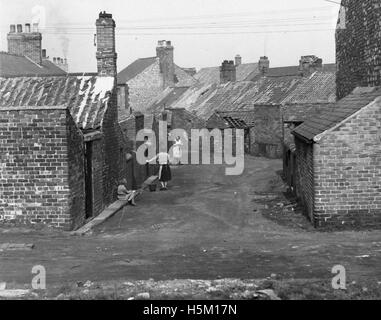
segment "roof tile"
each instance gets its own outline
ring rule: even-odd
[[[82,76],[83,77],[72,76],[60,77],[32,77],[0,78],[0,107],[36,106],[56,106],[63,105],[69,108],[70,112],[80,129],[97,129],[101,127],[103,118],[108,100],[114,85],[114,78],[108,77]]]
[[[353,93],[336,103],[329,111],[324,113],[319,116],[309,119],[293,131],[294,134],[303,138],[311,141],[318,135],[332,128],[363,108],[368,105],[381,95],[381,87],[376,87],[374,88],[358,88],[353,91]]]
[[[38,76],[40,75],[49,76],[53,76],[66,75],[67,73],[48,60],[42,60],[42,64],[41,66],[32,61],[24,56],[21,56],[4,52],[0,52],[0,77]]]

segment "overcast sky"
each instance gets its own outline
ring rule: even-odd
[[[0,0],[0,51],[7,51],[6,35],[10,24],[22,24],[39,20],[43,37],[43,45],[50,57],[67,55],[71,72],[82,72],[96,71],[95,49],[94,44],[95,20],[101,10],[112,13],[117,25],[117,41],[118,65],[119,71],[138,58],[154,56],[157,40],[171,40],[175,48],[175,62],[182,67],[196,67],[217,66],[225,59],[233,59],[236,54],[240,54],[245,62],[257,62],[260,56],[265,54],[270,58],[271,66],[297,65],[301,55],[315,54],[323,59],[325,64],[335,62],[335,24],[340,6],[323,0],[59,0]]]

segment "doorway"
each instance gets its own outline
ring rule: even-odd
[[[93,144],[91,141],[85,143],[85,165],[84,163],[85,169],[85,215],[86,219],[93,217],[93,174],[92,170],[93,166],[92,167],[93,148]]]

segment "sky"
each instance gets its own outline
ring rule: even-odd
[[[138,58],[151,57],[156,55],[155,49],[158,40],[171,40],[175,48],[175,63],[182,67],[193,67],[199,68],[220,65],[223,60],[233,60],[236,54],[241,54],[244,63],[257,62],[260,56],[269,56],[271,67],[297,65],[301,55],[313,54],[323,59],[324,63],[335,63],[335,26],[340,5],[324,0],[95,0],[0,0],[0,51],[7,51],[7,42],[6,38],[10,24],[21,24],[38,22],[43,36],[43,48],[47,48],[47,55],[51,57],[67,57],[70,72],[96,72],[95,48],[94,44],[95,22],[101,10],[112,14],[116,24],[116,41],[119,71]]]

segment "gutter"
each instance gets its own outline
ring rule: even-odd
[[[313,138],[312,140],[307,138],[306,138],[303,136],[299,134],[294,131],[292,131],[291,134],[293,135],[304,142],[308,144],[313,144],[315,142]]]

